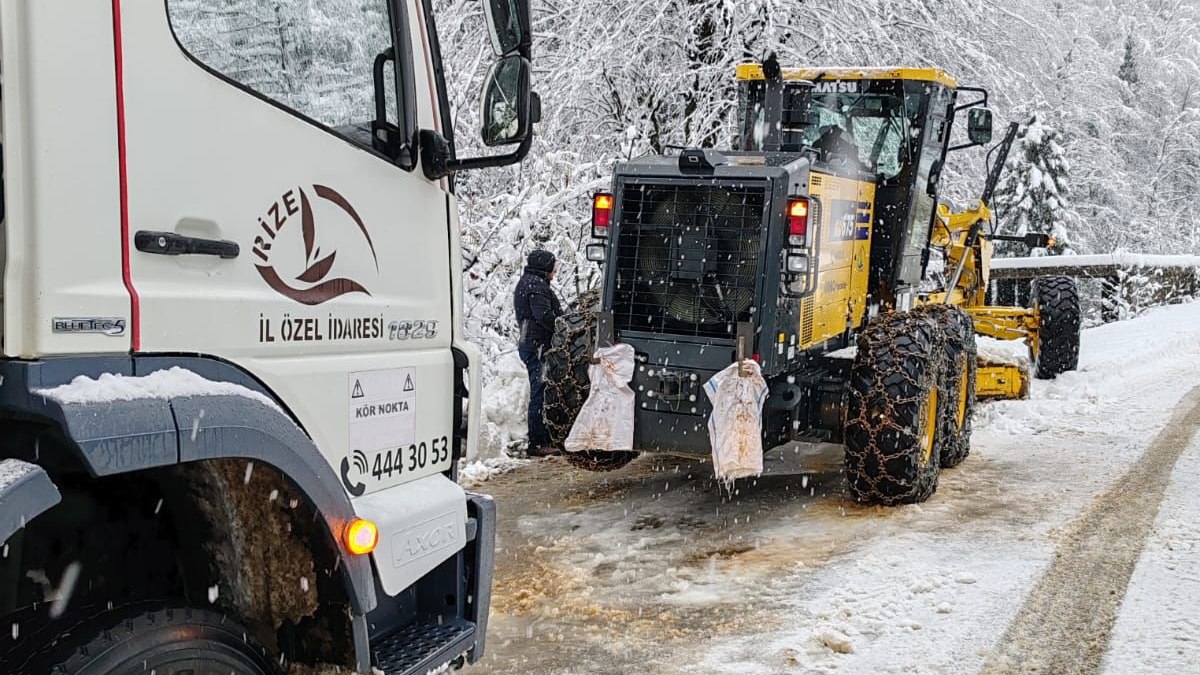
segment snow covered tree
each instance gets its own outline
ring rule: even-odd
[[[1019,132],[994,200],[1002,231],[1007,234],[1043,233],[1052,235],[1057,241],[1053,248],[1036,250],[1033,254],[1061,254],[1069,244],[1068,229],[1073,217],[1067,196],[1069,167],[1059,133],[1035,115]],[[1008,244],[1000,247],[1003,251],[1018,255],[1025,255],[1023,244]]]

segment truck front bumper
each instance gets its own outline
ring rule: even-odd
[[[370,667],[389,675],[422,675],[447,664],[479,661],[484,651],[494,569],[496,505],[490,496],[467,492],[466,545],[411,587],[394,597],[380,594],[381,605],[366,618],[373,630],[369,642]]]

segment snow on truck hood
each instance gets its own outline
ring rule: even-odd
[[[103,374],[94,379],[86,376],[77,376],[70,383],[47,389],[34,390],[34,393],[64,404],[88,404],[145,399],[168,399],[195,396],[234,395],[258,401],[282,412],[281,408],[266,395],[234,383],[209,380],[189,370],[179,367],[173,367],[166,370],[159,370],[144,376],[128,376],[116,374]]]

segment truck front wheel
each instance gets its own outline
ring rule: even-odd
[[[58,627],[56,636],[47,638],[40,654],[33,657],[24,672],[54,675],[182,675],[196,673],[216,673],[238,675],[276,675],[278,670],[246,630],[230,617],[210,611],[186,608],[150,610],[112,610],[100,612],[65,630]]]

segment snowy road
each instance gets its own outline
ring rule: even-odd
[[[498,566],[487,658],[468,673],[1007,673],[1042,666],[1041,672],[1163,673],[1200,672],[1200,499],[1200,445],[1189,425],[1200,421],[1190,392],[1200,383],[1200,303],[1155,310],[1138,319],[1085,331],[1080,369],[1051,382],[1035,382],[1030,400],[985,404],[977,418],[971,458],[943,474],[938,493],[926,504],[892,509],[858,507],[844,498],[837,448],[790,448],[768,455],[768,475],[724,496],[712,480],[710,466],[662,457],[644,458],[613,474],[590,474],[571,469],[559,460],[544,460],[492,479],[479,488],[497,496],[501,514]],[[1046,657],[1071,652],[1066,662]]]

